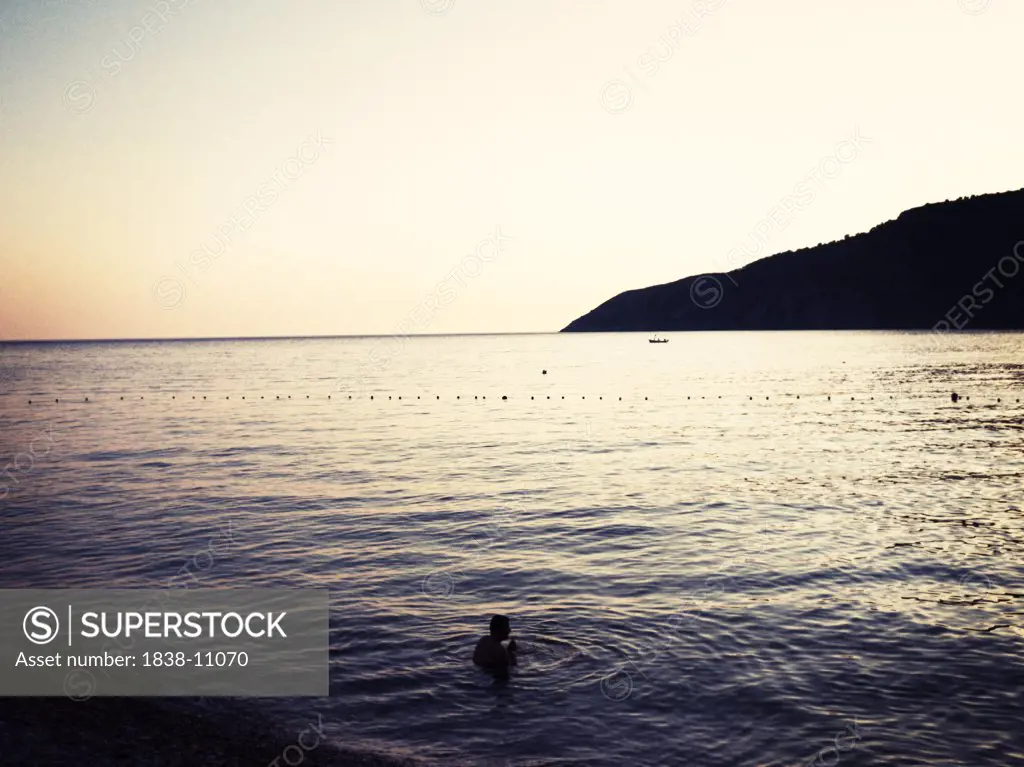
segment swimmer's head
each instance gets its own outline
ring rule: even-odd
[[[503,615],[493,615],[490,622],[490,635],[495,639],[501,641],[509,637],[510,633],[510,621],[508,617]]]

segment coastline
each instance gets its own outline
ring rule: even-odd
[[[414,767],[414,761],[344,749],[318,736],[315,728],[297,727],[293,733],[240,705],[237,711],[192,709],[159,700],[140,698],[107,698],[78,702],[67,699],[26,698],[0,698],[0,741],[3,745],[4,765],[48,765],[55,767],[87,764],[91,767],[135,767],[140,764],[162,767],[194,767],[236,765],[251,767],[289,764],[316,767]]]

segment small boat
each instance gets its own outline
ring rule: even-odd
[[[649,339],[649,343],[668,343],[669,339],[665,338],[658,338],[656,334]]]

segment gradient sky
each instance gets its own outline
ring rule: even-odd
[[[554,331],[620,291],[735,267],[761,256],[866,230],[916,204],[1024,187],[1019,31],[1024,28],[1024,5],[1006,0],[774,0],[522,1],[504,4],[453,0],[144,0],[0,0],[0,339],[164,337],[419,332]],[[814,199],[767,224],[769,213],[817,170]],[[220,228],[232,230],[227,248],[216,242]],[[489,241],[498,229],[504,239],[499,253]]]

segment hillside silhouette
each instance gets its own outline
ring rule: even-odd
[[[1024,329],[1024,190],[922,205],[868,231],[839,241],[767,257],[725,274],[695,275],[671,283],[623,292],[568,325],[562,332],[705,330],[860,329]]]

